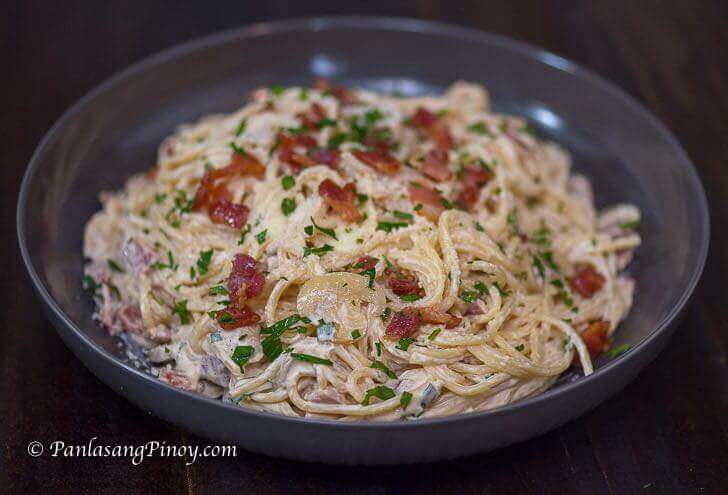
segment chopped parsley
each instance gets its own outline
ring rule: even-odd
[[[428,337],[429,342],[430,341],[434,341],[437,336],[439,335],[442,330],[441,328],[438,328],[434,330],[433,331]]]
[[[619,356],[620,356],[630,350],[632,346],[628,344],[623,344],[621,345],[616,347],[612,349],[607,352],[607,356],[611,359],[613,359]]]
[[[409,225],[405,222],[393,222],[379,221],[377,225],[377,230],[386,231],[384,232],[390,233],[394,230],[405,227]]]
[[[281,183],[284,190],[289,190],[295,186],[295,179],[293,176],[287,175],[281,179]]]
[[[278,357],[282,351],[282,345],[280,341],[280,337],[285,331],[289,330],[296,324],[300,322],[308,324],[311,320],[306,317],[303,317],[297,314],[295,314],[280,320],[269,327],[265,327],[261,326],[259,334],[268,336],[261,342],[262,349],[265,356],[272,361]]]
[[[229,293],[227,289],[222,285],[218,285],[210,288],[209,293],[209,295],[213,296],[214,295],[228,295]]]
[[[240,122],[236,131],[236,137],[241,135],[245,130],[247,125],[247,119],[243,117]]]
[[[384,385],[380,385],[368,390],[367,391],[364,400],[362,401],[362,405],[369,405],[371,397],[375,397],[384,401],[392,398],[396,395],[394,391],[390,388]]]
[[[468,130],[475,133],[485,135],[490,134],[486,125],[485,122],[478,122],[468,126]]]
[[[620,227],[624,230],[635,230],[639,227],[640,222],[639,218],[634,220],[630,221],[620,224]]]
[[[402,219],[409,220],[413,220],[413,216],[412,214],[396,210],[395,210],[391,213],[396,217]]]
[[[400,405],[402,409],[406,409],[409,404],[410,403],[412,398],[412,394],[410,392],[406,391],[401,394],[400,399]]]
[[[284,216],[288,216],[296,209],[297,205],[295,199],[291,198],[284,198],[281,203],[281,210]]]
[[[167,199],[167,194],[155,194],[155,195],[154,199],[156,204],[160,204],[165,201],[166,197]]]
[[[296,359],[314,364],[321,364],[331,366],[333,365],[333,362],[327,359],[312,355],[299,353],[295,353],[291,352],[290,356]]]
[[[241,147],[237,146],[235,142],[230,142],[229,144],[233,152],[244,157],[247,157],[247,152]]]
[[[244,372],[244,367],[254,352],[254,347],[250,345],[246,345],[242,346],[236,346],[231,357],[232,361],[236,363],[240,368],[241,372]]]
[[[376,271],[374,267],[368,269],[360,271],[360,275],[369,277],[368,286],[371,289],[373,289],[373,284],[375,279],[376,273]]]
[[[325,244],[322,246],[316,248],[304,247],[303,257],[307,257],[311,254],[314,254],[320,257],[329,252],[333,251],[335,249],[331,245]]]
[[[515,349],[520,352],[524,350],[525,349],[525,345],[524,344],[520,344],[515,346]]]
[[[415,293],[411,294],[405,294],[401,296],[400,297],[401,300],[407,302],[411,302],[419,300],[421,297],[419,294]]]
[[[318,225],[313,218],[314,217],[310,217],[310,219],[313,225],[317,230],[334,239],[334,240],[338,240],[336,234],[334,230],[329,228],[325,228]]]
[[[381,318],[384,322],[385,321],[390,318],[391,312],[391,308],[387,307],[382,311]]]
[[[407,351],[410,345],[415,342],[415,339],[411,337],[406,337],[408,338],[403,338],[399,339],[398,344],[396,347],[397,348],[404,351]]]
[[[199,275],[205,275],[208,271],[209,265],[211,261],[213,250],[212,249],[205,251],[201,251],[198,259],[196,263]]]
[[[484,228],[478,221],[474,222],[474,227],[477,231],[482,232],[484,232]]]
[[[356,329],[350,333],[353,340],[355,340],[361,337],[361,333],[360,330]]]
[[[88,291],[91,295],[95,295],[100,286],[91,276],[85,274],[83,282],[84,289]]]
[[[171,269],[175,272],[177,270],[179,265],[175,262],[173,254],[171,251],[167,251],[168,265],[161,262],[156,262],[151,265],[151,268],[158,269],[163,269],[167,268]]]
[[[479,297],[479,292],[475,291],[463,291],[460,296],[462,300],[469,303],[473,303],[477,301]]]
[[[251,225],[247,223],[245,229],[241,232],[241,236],[237,244],[242,245],[245,241],[247,234],[251,232]]]
[[[509,211],[507,218],[507,223],[512,226],[516,234],[519,235],[521,234],[520,228],[517,215],[516,208],[514,208]]]
[[[265,242],[267,233],[267,229],[264,230],[260,232],[256,235],[256,239],[259,245],[261,245]]]
[[[172,310],[173,314],[177,314],[179,317],[182,324],[188,324],[190,321],[190,314],[187,308],[187,300],[182,300],[177,303]]]
[[[124,274],[125,270],[117,263],[113,260],[112,259],[108,259],[107,261],[108,265],[111,269],[111,270],[115,272]]]
[[[304,227],[304,231],[307,236],[311,236],[313,233],[313,225],[309,225]]]
[[[272,93],[277,97],[280,97],[284,89],[280,84],[275,84],[271,89]]]
[[[376,369],[383,372],[388,377],[393,379],[397,378],[396,374],[389,369],[384,363],[380,361],[375,359],[376,360],[373,360],[371,365],[370,368],[375,369]]]
[[[381,356],[381,342],[376,342],[375,345],[377,356]]]

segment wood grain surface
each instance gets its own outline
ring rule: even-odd
[[[728,2],[719,0],[671,1],[529,1],[487,2],[429,1],[407,4],[396,2],[337,2],[227,1],[220,2],[30,1],[6,3],[0,23],[2,74],[0,81],[0,210],[2,269],[0,279],[4,303],[0,319],[0,493],[372,493],[556,493],[728,493],[728,301],[725,281],[728,275]],[[153,439],[173,445],[209,443],[133,407],[102,384],[66,349],[43,314],[20,260],[15,232],[15,208],[21,176],[36,144],[64,109],[105,78],[145,56],[190,38],[263,20],[312,15],[353,13],[438,19],[500,33],[540,46],[589,67],[635,96],[672,130],[693,160],[707,190],[712,214],[712,243],[706,271],[682,323],[666,350],[623,391],[585,416],[539,438],[491,453],[432,465],[379,468],[343,468],[284,461],[239,451],[236,458],[205,458],[187,466],[184,458],[152,458],[134,466],[129,458],[53,458],[46,453],[35,459],[26,452],[30,441],[85,444],[93,437],[108,445],[140,445]]]

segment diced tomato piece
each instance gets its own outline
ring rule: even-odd
[[[569,281],[570,286],[584,298],[590,298],[593,294],[601,289],[605,280],[592,266],[587,266],[578,270],[574,277],[570,278]]]
[[[387,174],[394,174],[400,171],[402,165],[395,157],[391,156],[388,152],[380,150],[375,150],[373,151],[354,151],[353,154],[356,158],[365,164],[373,168],[379,172]]]
[[[329,179],[326,179],[320,183],[318,191],[320,196],[324,199],[325,204],[333,210],[338,215],[347,222],[358,222],[363,218],[357,207],[356,202],[357,198],[354,183],[348,183],[342,188]]]
[[[422,322],[429,324],[443,325],[448,329],[455,328],[461,323],[462,319],[432,307],[425,308],[420,308],[419,312],[422,320]]]
[[[421,323],[420,316],[417,310],[412,308],[407,308],[402,311],[396,313],[392,316],[392,320],[387,327],[385,332],[385,336],[393,339],[397,339],[409,337],[413,335],[419,330]]]

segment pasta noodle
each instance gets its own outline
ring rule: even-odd
[[[641,239],[636,230],[641,212],[630,204],[595,210],[590,182],[572,171],[569,155],[556,144],[536,138],[525,119],[491,113],[488,95],[480,85],[458,82],[438,97],[404,98],[345,88],[320,80],[314,88],[262,88],[242,108],[228,115],[213,115],[180,127],[160,145],[157,166],[129,179],[122,191],[101,194],[102,209],[86,224],[84,252],[87,262],[85,284],[98,303],[98,319],[113,333],[124,331],[145,347],[154,375],[174,386],[250,408],[287,415],[346,420],[388,420],[443,416],[493,408],[543,392],[571,365],[590,375],[595,357],[608,349],[610,337],[631,306],[635,283],[624,271]]]

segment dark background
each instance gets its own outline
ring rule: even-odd
[[[724,281],[728,278],[728,245],[725,232],[728,214],[728,1],[527,1],[485,2],[429,1],[404,5],[398,2],[237,1],[223,2],[18,2],[5,6],[0,23],[0,137],[0,224],[2,228],[0,287],[4,298],[0,327],[0,491],[46,492],[201,493],[407,493],[726,493],[728,460],[728,303]],[[140,445],[151,439],[174,444],[207,443],[132,406],[112,392],[86,370],[64,346],[42,314],[20,260],[15,233],[15,208],[20,178],[35,146],[64,109],[108,76],[150,54],[190,38],[259,21],[325,13],[412,16],[462,24],[512,36],[576,61],[616,83],[655,113],[681,141],[700,173],[711,205],[712,243],[706,271],[677,333],[661,356],[622,392],[587,415],[542,437],[488,454],[432,465],[383,468],[348,468],[288,462],[240,452],[236,458],[201,459],[188,468],[182,459],[154,458],[134,467],[128,459],[30,457],[25,450],[30,440],[83,444],[96,435],[99,443]]]

